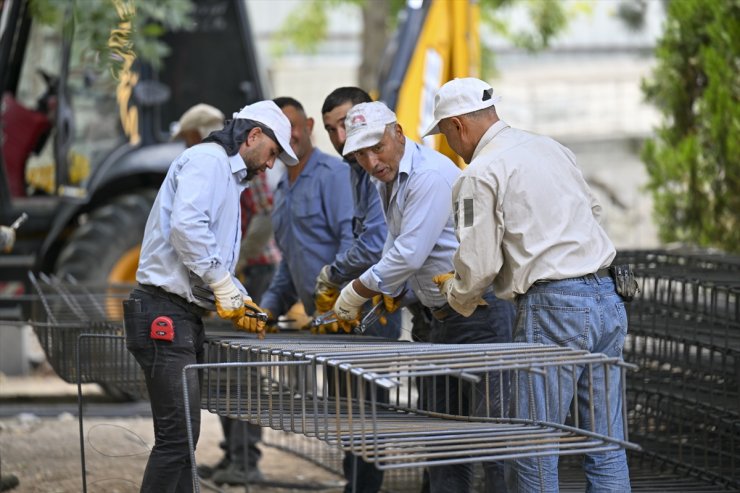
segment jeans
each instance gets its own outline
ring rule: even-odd
[[[143,370],[150,399],[153,419],[155,442],[148,460],[141,486],[141,493],[184,493],[193,491],[193,486],[182,381],[182,370],[188,364],[203,363],[205,333],[200,314],[194,312],[183,299],[180,304],[171,299],[135,289],[124,303],[124,316],[127,347]],[[189,375],[188,388],[190,419],[194,441],[197,445],[200,429],[200,381],[193,375]],[[158,316],[168,316],[174,323],[174,340],[169,341],[150,339],[150,326]]]
[[[627,328],[627,318],[624,302],[615,290],[614,281],[608,277],[598,277],[591,274],[583,277],[535,284],[518,299],[517,321],[514,336],[515,342],[539,343],[574,348],[621,358]],[[578,392],[578,427],[620,439],[624,439],[620,370],[612,366],[608,371],[608,397],[606,391],[604,368],[596,366],[591,372],[585,367],[576,367],[575,380],[571,368],[549,368],[546,376],[551,385],[545,386],[544,377],[521,373],[518,382],[518,400],[512,413],[513,417],[543,420],[561,424],[565,422],[575,393]],[[551,456],[515,460],[507,463],[507,479],[510,492],[547,492],[558,491],[558,456]],[[625,451],[620,450],[587,454],[584,463],[588,492],[630,492],[629,475]],[[592,423],[589,407],[589,378],[593,378],[593,396],[594,418]],[[545,404],[545,392],[549,392],[548,413]],[[552,385],[559,379],[560,385]]]
[[[432,343],[465,344],[506,343],[511,342],[515,311],[514,305],[510,302],[497,299],[491,292],[483,296],[488,305],[479,306],[469,318],[450,310],[451,314],[442,320],[432,319],[430,338]],[[505,414],[507,408],[508,384],[508,375],[504,375],[502,389],[498,375],[490,375],[487,399],[485,383],[473,384],[451,377],[435,377],[428,383],[434,387],[427,391],[427,398],[434,401],[434,411],[453,414],[498,417]],[[431,493],[469,493],[473,486],[473,463],[429,467],[429,484]],[[506,493],[503,465],[499,462],[484,462],[483,466],[485,477],[485,492]],[[463,399],[459,401],[457,396],[461,386]],[[503,409],[499,403],[503,397]]]
[[[262,427],[256,424],[252,424],[246,421],[232,418],[222,417],[220,419],[224,434],[224,445],[223,447],[230,462],[243,469],[247,460],[246,465],[250,470],[258,468],[258,462],[261,456],[261,451],[257,445],[261,440],[262,436]]]

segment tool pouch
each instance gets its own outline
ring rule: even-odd
[[[631,302],[639,291],[638,285],[631,267],[629,264],[622,264],[620,265],[612,265],[609,269],[612,278],[614,279],[617,293],[627,302]]]

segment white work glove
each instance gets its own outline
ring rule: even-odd
[[[238,320],[243,317],[245,313],[244,296],[234,283],[229,273],[223,279],[210,285],[214,293],[217,312],[221,318],[229,320]]]
[[[10,227],[6,226],[0,226],[0,249],[6,253],[10,253],[14,245],[16,237],[16,233],[14,229]]]
[[[341,292],[333,308],[334,311],[338,319],[348,321],[357,320],[362,307],[369,298],[363,297],[357,293],[353,286],[353,282],[349,282]]]

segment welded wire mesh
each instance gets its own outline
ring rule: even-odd
[[[553,413],[536,407],[563,407],[549,399],[529,403],[532,409],[521,410],[516,416],[531,416],[535,418],[505,418],[508,407],[504,391],[495,396],[489,390],[506,382],[533,381],[567,404],[571,402],[573,376],[585,372],[609,372],[616,368],[618,377],[606,385],[622,386],[625,364],[613,358],[565,348],[526,344],[443,345],[356,340],[344,342],[276,337],[260,341],[256,339],[210,340],[207,351],[210,364],[203,368],[204,405],[209,411],[269,427],[317,438],[360,456],[382,469],[500,460],[541,455],[563,455],[638,447],[613,434],[586,428],[582,423],[594,421],[579,417],[577,398],[569,415],[572,427],[546,421]],[[606,412],[607,403],[591,401],[589,413]],[[606,417],[610,422],[619,417]]]
[[[680,467],[682,471],[740,489],[740,258],[717,253],[689,251],[636,251],[621,253],[616,262],[630,262],[634,267],[642,293],[628,306],[629,331],[624,350],[626,359],[637,364],[640,369],[629,376],[627,393],[630,425],[634,439],[644,446],[644,460],[662,460]]]

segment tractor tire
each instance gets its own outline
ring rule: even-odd
[[[147,190],[139,193],[123,195],[91,212],[87,221],[74,231],[66,245],[62,250],[56,262],[55,273],[60,277],[71,276],[82,283],[104,286],[110,282],[135,282],[135,268],[128,278],[110,278],[124,256],[133,249],[140,247],[147,219],[156,195],[154,191]]]
[[[60,253],[55,266],[55,273],[61,280],[71,276],[79,283],[89,285],[93,289],[105,290],[108,284],[133,284],[146,222],[156,195],[155,191],[143,190],[136,193],[123,195],[89,213],[87,220],[71,234],[68,242]],[[110,399],[120,402],[139,400],[146,396],[141,371],[121,340],[103,340],[90,355],[90,374],[82,374],[83,381],[96,381]],[[119,327],[122,317],[121,300],[127,295],[131,287],[107,290],[107,318],[115,323],[109,327]],[[118,329],[106,329],[107,323],[97,328],[112,335],[122,335]],[[58,357],[69,359],[69,352]]]

